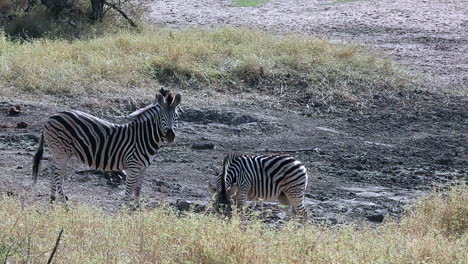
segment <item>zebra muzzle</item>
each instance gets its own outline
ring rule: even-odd
[[[166,133],[166,138],[167,142],[171,143],[174,142],[175,138],[175,134],[173,130],[172,129],[168,129]]]

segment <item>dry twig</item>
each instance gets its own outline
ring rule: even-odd
[[[51,263],[54,256],[58,247],[63,231],[63,230],[62,228],[58,236],[54,247],[48,260],[47,264],[50,264]]]

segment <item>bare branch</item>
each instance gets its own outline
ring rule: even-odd
[[[58,236],[54,247],[48,260],[47,264],[50,264],[51,263],[54,256],[58,247],[63,231],[63,230],[62,228]]]
[[[116,5],[112,3],[110,3],[106,1],[104,1],[104,4],[112,8],[118,12],[129,22],[131,26],[137,28],[137,26],[135,22],[124,12]]]

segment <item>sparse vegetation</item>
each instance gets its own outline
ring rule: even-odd
[[[175,84],[184,89],[214,88],[236,92],[246,89],[271,93],[289,92],[289,97],[307,102],[311,97],[318,97],[323,101],[332,98],[351,100],[370,98],[376,93],[393,92],[408,88],[412,83],[404,72],[390,59],[383,59],[356,45],[336,45],[326,40],[292,35],[288,36],[278,36],[253,30],[233,28],[222,28],[214,30],[193,29],[181,31],[162,29],[140,33],[119,33],[93,39],[74,41],[44,39],[26,43],[11,42],[6,36],[0,36],[0,81],[5,95],[13,93],[68,95],[98,94],[108,92],[119,92],[126,96],[132,94],[133,87],[144,86],[147,81],[153,79],[164,84]]]
[[[236,7],[253,7],[261,5],[267,2],[267,0],[234,0],[231,5],[231,6]]]
[[[237,218],[228,221],[200,214],[190,214],[185,217],[179,217],[172,211],[168,209],[145,210],[131,214],[123,212],[108,216],[97,209],[82,205],[76,206],[68,212],[59,207],[48,209],[38,205],[22,207],[18,201],[10,198],[3,198],[0,202],[0,259],[14,263],[20,262],[45,263],[53,248],[59,232],[63,227],[64,232],[54,259],[57,263],[143,263],[298,263],[465,263],[468,256],[466,249],[468,245],[468,188],[464,185],[450,189],[449,194],[437,193],[418,202],[400,222],[390,221],[378,227],[364,227],[356,229],[353,225],[330,227],[311,224],[301,227],[293,222],[280,229],[273,229],[259,222],[245,224]]]

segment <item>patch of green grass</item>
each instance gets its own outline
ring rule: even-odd
[[[268,1],[266,0],[234,0],[231,5],[231,6],[236,7],[255,7],[266,3]]]
[[[332,2],[327,3],[329,4],[333,4],[346,3],[351,2],[364,1],[368,1],[366,0],[332,0]]]
[[[357,101],[372,97],[375,93],[394,93],[414,86],[412,79],[399,68],[392,60],[377,56],[357,45],[342,45],[334,44],[327,40],[294,35],[278,36],[263,32],[240,28],[221,28],[214,30],[192,29],[180,31],[161,29],[139,33],[125,33],[113,34],[93,39],[72,41],[43,39],[24,43],[12,42],[0,33],[0,86],[6,96],[16,94],[47,94],[57,96],[65,96],[98,95],[104,93],[119,93],[124,96],[133,94],[136,87],[146,86],[149,80],[153,80],[166,85],[188,90],[213,89],[229,92],[249,91],[273,94],[284,92],[289,94],[289,100],[294,99],[306,102],[312,98],[319,98],[324,101],[331,98]]]
[[[353,225],[347,225],[331,227],[311,224],[301,226],[293,222],[279,229],[269,227],[259,222],[245,223],[237,217],[227,221],[202,214],[190,214],[185,217],[178,217],[176,213],[169,209],[143,210],[131,214],[123,212],[110,215],[85,205],[76,205],[67,212],[59,206],[52,209],[37,205],[22,206],[20,202],[11,198],[0,199],[0,257],[8,263],[45,263],[53,248],[59,231],[63,228],[64,232],[54,259],[55,263],[345,263],[432,263],[443,264],[466,263],[468,239],[468,190],[466,185],[453,188],[447,193],[436,193],[432,196],[421,200],[400,222],[390,221],[377,227],[365,227],[357,228]]]

